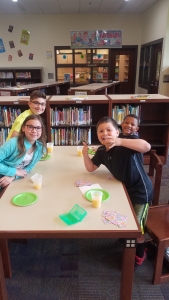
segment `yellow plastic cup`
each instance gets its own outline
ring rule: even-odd
[[[36,175],[37,176],[33,179],[33,183],[34,189],[38,189],[37,190],[41,189],[42,185],[42,175],[38,175],[40,174]]]
[[[53,151],[53,142],[49,142],[48,144],[47,142],[47,147],[48,153],[52,153]]]
[[[83,146],[77,146],[77,154],[80,158],[81,157],[83,156],[82,152]]]
[[[104,194],[100,191],[94,191],[91,193],[92,201],[92,205],[94,208],[98,208],[101,207],[102,195]]]

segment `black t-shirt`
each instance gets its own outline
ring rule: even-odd
[[[145,171],[142,163],[139,156],[139,152],[133,150],[125,147],[120,146],[116,146],[112,148],[108,151],[105,150],[105,146],[100,146],[96,153],[92,159],[92,162],[98,167],[102,164],[106,166],[107,168],[116,179],[120,181],[124,184],[126,188],[130,198],[133,204],[144,204],[152,201],[153,192],[153,188],[152,183]]]
[[[129,135],[130,136],[124,135],[122,134],[124,133],[120,133],[119,136],[119,138],[132,139],[139,139],[139,136],[135,134]],[[138,152],[137,154],[139,158],[140,156],[140,158],[143,164],[144,160],[143,155],[143,153]]]

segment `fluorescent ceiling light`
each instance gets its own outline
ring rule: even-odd
[[[12,0],[13,2],[17,2],[17,0]]]

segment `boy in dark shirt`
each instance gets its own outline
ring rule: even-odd
[[[138,153],[144,153],[149,151],[151,147],[149,143],[144,140],[140,139],[131,139],[119,138],[119,133],[118,126],[115,120],[111,118],[107,117],[102,117],[99,121],[96,128],[97,130],[97,135],[99,140],[102,145],[98,149],[91,160],[88,154],[88,146],[84,142],[83,153],[84,163],[86,168],[88,172],[92,172],[96,170],[101,164],[105,165],[114,177],[125,185],[135,211],[137,218],[142,230],[142,237],[137,240],[136,254],[135,261],[135,265],[138,266],[142,264],[146,257],[146,254],[144,250],[144,228],[148,212],[149,205],[152,201],[153,189],[152,183],[145,171],[142,163],[139,158]]]

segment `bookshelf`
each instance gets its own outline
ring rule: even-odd
[[[17,116],[24,111],[28,109],[29,109],[28,104],[28,102],[30,98],[29,96],[20,97],[16,96],[8,96],[10,97],[5,96],[1,96],[0,99],[0,146],[4,143],[12,125],[12,120],[14,121]],[[45,111],[41,116],[43,120],[45,125],[47,126],[47,121],[46,123],[47,118],[47,114],[46,109]],[[47,102],[48,100],[49,96],[48,98],[47,96]],[[12,113],[12,118],[11,116]]]
[[[133,108],[132,114],[137,112],[140,119],[139,132],[139,137],[148,141],[151,145],[151,149],[155,149],[157,153],[160,157],[164,165],[167,160],[169,140],[169,97],[164,96],[159,94],[151,94],[149,99],[143,100],[145,99],[138,99],[134,98],[134,95],[107,95],[111,102],[110,106],[111,108],[110,115],[112,118],[112,110],[117,106],[120,108],[130,106]],[[149,164],[150,157],[150,153],[146,153],[144,156],[144,163]],[[120,124],[120,118],[118,123]]]
[[[41,83],[42,81],[42,68],[40,67],[36,67],[38,68],[0,68],[0,88],[8,88],[14,86],[20,86],[28,84]]]
[[[84,95],[79,96],[73,95],[54,95],[47,97],[47,104],[45,112],[42,116],[46,125],[48,139],[49,143],[53,138],[54,132],[60,129],[59,135],[64,137],[67,133],[67,143],[74,145],[82,139],[86,140],[93,145],[97,145],[98,141],[96,131],[96,125],[99,119],[104,116],[108,116],[112,117],[112,111],[117,105],[120,109],[122,106],[127,107],[132,106],[130,107],[136,110],[131,112],[138,114],[140,119],[139,133],[139,137],[148,141],[151,145],[152,149],[155,149],[164,164],[165,164],[167,160],[169,140],[169,97],[158,94],[151,94],[151,99],[137,99],[133,97],[136,95],[124,95],[111,94],[107,95]],[[6,97],[8,96],[0,96],[0,108],[5,108],[9,111],[9,107],[23,111],[28,108],[27,101],[28,103],[29,96],[22,97],[14,96]],[[57,110],[61,117],[59,124],[59,119],[51,119],[51,111],[55,115]],[[66,137],[59,140],[57,136],[57,144],[62,146],[66,145]],[[150,153],[146,153],[144,156],[144,163],[149,165]],[[0,124],[0,131],[4,129],[11,127]],[[76,134],[81,135],[84,133],[83,137],[78,139]],[[118,121],[119,127],[123,118],[122,116]],[[75,118],[77,115],[79,119],[79,123]],[[75,137],[70,139],[71,138],[68,136]]]
[[[54,142],[55,145],[64,145],[68,144],[75,145],[83,140],[84,140],[89,144],[98,144],[98,141],[96,133],[96,125],[98,121],[101,117],[105,115],[109,115],[109,110],[110,110],[108,98],[104,95],[90,95],[86,98],[80,98],[85,100],[76,99],[74,96],[69,97],[63,96],[52,96],[47,103],[47,127],[49,140]],[[52,122],[51,117],[52,113],[56,111],[60,113],[61,111],[61,121],[59,125],[56,125],[56,122]],[[81,120],[81,110],[82,112],[82,117],[83,123]],[[64,120],[63,113],[65,116],[66,115]],[[63,112],[64,110],[65,114]]]
[[[120,81],[122,82],[126,82],[128,81],[129,65],[129,55],[116,55],[116,59],[115,72],[115,79]]]

